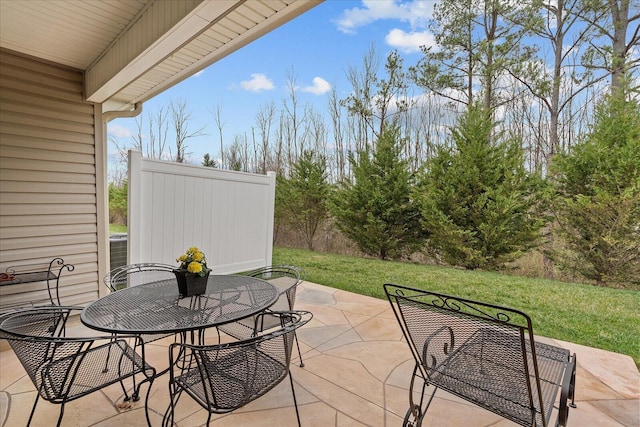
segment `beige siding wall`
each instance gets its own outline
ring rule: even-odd
[[[83,101],[82,73],[76,71],[37,61],[0,50],[0,268],[3,272],[8,266],[48,262],[55,257],[62,257],[64,261],[75,266],[75,271],[63,273],[60,291],[63,304],[83,304],[98,297],[98,219],[97,186],[103,179],[96,179],[96,161],[102,161],[101,153],[96,154],[96,131],[101,132],[101,126],[96,126],[95,112],[101,110]],[[0,307],[46,299],[46,285],[41,283],[0,286]]]

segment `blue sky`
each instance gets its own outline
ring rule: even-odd
[[[185,100],[192,119],[188,129],[193,130],[203,127],[206,135],[188,140],[190,163],[200,164],[203,154],[209,152],[216,159],[219,155],[219,135],[212,115],[217,106],[221,107],[225,143],[230,144],[234,135],[250,131],[259,108],[273,101],[278,110],[289,96],[287,86],[290,74],[295,77],[300,105],[311,104],[319,111],[326,111],[329,90],[335,86],[339,98],[345,98],[351,89],[346,77],[349,67],[361,68],[364,55],[374,46],[383,66],[387,53],[395,48],[405,59],[405,65],[414,64],[421,56],[418,46],[432,44],[433,38],[427,30],[427,20],[431,17],[434,1],[378,0],[327,0],[311,10],[223,59],[143,104],[143,115],[145,122],[148,113],[152,114],[164,105],[166,109],[172,100]],[[117,138],[120,144],[131,144],[131,135],[137,131],[134,119],[116,119],[108,123],[109,136]],[[118,157],[114,146],[110,144],[109,153],[110,161]]]

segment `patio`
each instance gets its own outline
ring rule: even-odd
[[[298,290],[296,308],[308,310],[314,314],[313,320],[297,332],[306,366],[302,369],[294,362],[291,367],[303,426],[400,426],[408,406],[407,391],[413,360],[388,302],[306,282]],[[570,412],[569,426],[614,426],[637,427],[640,423],[640,375],[631,357],[570,343],[539,338],[576,352],[578,364],[576,387],[576,403],[578,407]],[[121,402],[121,390],[117,384],[66,405],[63,426],[146,426],[143,400],[133,404],[133,408],[116,408],[115,403]],[[0,426],[20,426],[25,424],[35,397],[35,390],[7,343],[2,341],[0,355]],[[214,417],[213,426],[295,426],[296,422],[289,382],[285,380],[267,395],[233,413]],[[438,391],[423,425],[446,426],[507,426],[512,424],[498,416],[470,405],[442,391]],[[159,425],[168,403],[167,374],[154,382],[149,400],[153,425]],[[179,403],[176,417],[178,426],[201,426],[206,418],[206,412],[185,396]],[[167,365],[167,346],[171,339],[147,344],[147,357],[151,364],[160,369]],[[32,426],[48,426],[58,413],[59,407],[40,400]],[[213,330],[210,339],[218,340]]]

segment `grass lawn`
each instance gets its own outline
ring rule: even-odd
[[[640,366],[640,292],[605,288],[579,283],[571,283],[501,274],[369,259],[295,249],[275,247],[273,254],[273,264],[292,264],[304,269],[308,281],[360,294],[386,299],[382,284],[394,283],[491,303],[523,311],[531,317],[535,334],[628,355]]]
[[[109,225],[109,232],[110,234],[119,233],[126,233],[127,231],[127,227],[126,225],[110,224]]]

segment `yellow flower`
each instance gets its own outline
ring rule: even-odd
[[[198,262],[194,261],[188,265],[187,270],[192,273],[200,273],[203,269],[202,265]]]
[[[193,246],[188,249],[185,254],[181,255],[175,260],[179,262],[179,269],[186,270],[191,273],[199,274],[200,276],[204,276],[210,271],[208,268],[206,258],[204,253],[200,251],[197,247]]]

